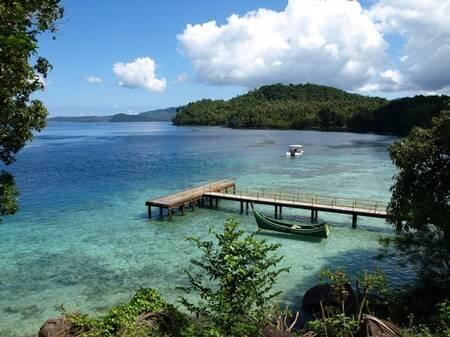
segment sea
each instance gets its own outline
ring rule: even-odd
[[[235,218],[247,234],[256,233],[256,224],[252,215],[239,214],[239,203],[220,202],[218,209],[201,208],[174,216],[172,221],[147,218],[146,200],[219,179],[234,178],[239,189],[262,189],[274,191],[287,191],[389,202],[391,187],[396,170],[389,157],[388,146],[398,139],[394,136],[338,132],[227,129],[220,127],[178,127],[168,123],[95,123],[51,122],[17,155],[17,162],[8,168],[15,176],[21,193],[19,199],[20,209],[17,215],[3,219],[0,225],[0,336],[35,336],[44,320],[60,316],[62,304],[67,310],[100,315],[113,305],[125,303],[139,287],[154,287],[170,302],[177,305],[187,280],[185,272],[199,252],[186,237],[211,238],[210,229],[220,232],[226,219]],[[284,256],[281,266],[290,266],[290,272],[280,276],[276,288],[282,292],[278,301],[300,307],[304,292],[319,281],[317,274],[324,269],[344,269],[353,277],[366,270],[382,269],[394,287],[414,277],[414,273],[394,259],[379,260],[379,237],[393,234],[392,227],[382,219],[358,217],[358,229],[351,229],[351,216],[319,212],[319,221],[332,224],[330,238],[317,242],[301,240],[295,237],[262,232],[256,234],[257,238],[281,244],[277,254]],[[309,211],[284,209],[282,214],[286,219],[309,221]],[[304,144],[305,153],[301,158],[286,158],[285,154],[290,144]],[[260,210],[268,215],[273,214],[273,208],[260,206]]]

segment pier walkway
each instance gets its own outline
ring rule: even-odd
[[[172,218],[173,210],[177,208],[183,213],[186,206],[193,208],[198,205],[214,207],[218,207],[219,200],[224,200],[238,202],[240,203],[240,212],[243,213],[245,204],[245,210],[248,214],[250,203],[274,206],[274,218],[282,218],[283,207],[302,209],[306,209],[311,211],[311,223],[317,222],[318,212],[325,212],[352,215],[352,227],[356,228],[357,224],[357,217],[361,216],[377,218],[386,218],[386,214],[387,203],[378,201],[325,196],[316,194],[285,192],[276,192],[265,189],[248,189],[236,190],[236,183],[232,180],[222,180],[153,200],[145,202],[149,210],[149,217],[151,217],[151,207],[159,207],[161,217],[163,213],[163,209],[167,209],[169,217]]]
[[[230,179],[221,180],[213,182],[197,187],[189,189],[148,201],[145,203],[148,207],[148,216],[150,219],[152,215],[151,210],[153,206],[159,208],[160,216],[164,215],[162,210],[166,209],[170,220],[171,220],[174,209],[178,209],[183,213],[186,206],[194,208],[195,206],[204,203],[204,194],[208,192],[226,192],[230,189],[235,191],[235,182]]]

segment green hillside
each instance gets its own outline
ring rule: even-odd
[[[449,96],[420,96],[391,101],[377,97],[372,97],[349,93],[336,88],[311,84],[287,85],[275,84],[265,86],[229,100],[212,100],[206,99],[191,103],[179,108],[173,122],[177,125],[221,125],[238,128],[265,128],[298,129],[349,130],[371,132],[390,132],[400,134],[406,133],[413,125],[426,126],[430,123],[432,117],[448,104]]]

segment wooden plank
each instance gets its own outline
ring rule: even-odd
[[[153,206],[160,207],[158,206],[169,207],[178,207],[193,200],[202,198],[205,192],[211,192],[222,191],[228,188],[235,188],[235,181],[227,179],[229,180],[222,180],[214,182],[182,191],[155,199],[149,200],[146,203],[147,206]]]

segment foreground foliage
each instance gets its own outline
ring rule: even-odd
[[[72,324],[74,332],[77,336],[86,337],[131,336],[163,336],[167,335],[172,336],[190,336],[190,332],[193,328],[185,316],[178,311],[171,305],[166,303],[162,298],[158,292],[152,289],[139,289],[129,303],[111,308],[105,315],[95,318],[93,318],[88,315],[79,313],[71,313],[64,311],[65,315]]]
[[[242,336],[259,336],[266,323],[270,310],[273,305],[272,301],[279,293],[271,290],[281,272],[287,272],[289,268],[276,268],[282,258],[273,254],[278,248],[279,244],[269,244],[262,240],[258,240],[253,235],[246,235],[244,231],[238,229],[238,224],[234,219],[226,221],[223,233],[213,233],[217,242],[209,241],[204,241],[197,238],[190,238],[202,252],[201,258],[191,260],[194,267],[198,268],[198,273],[187,272],[190,286],[183,289],[188,293],[194,292],[200,295],[200,301],[196,303],[189,302],[186,298],[182,298],[182,304],[198,317],[208,322],[209,327],[221,336],[237,337]]]
[[[326,284],[330,284],[333,291],[333,296],[337,301],[338,305],[327,306],[325,303],[321,303],[321,312],[317,315],[315,320],[308,322],[307,327],[318,336],[333,337],[346,337],[350,336],[363,335],[364,325],[364,314],[375,314],[369,304],[373,301],[379,301],[385,298],[387,291],[387,282],[383,274],[378,271],[371,273],[365,271],[354,280],[354,286],[351,279],[344,270],[337,270],[335,271],[323,271],[319,276]]]
[[[0,0],[0,159],[4,164],[8,165],[14,162],[16,153],[23,148],[26,142],[31,140],[33,136],[33,131],[40,131],[45,125],[47,110],[41,101],[31,99],[31,95],[38,90],[43,89],[43,82],[51,67],[50,63],[44,58],[38,55],[38,35],[47,31],[54,33],[57,27],[55,22],[63,16],[63,10],[59,0],[30,0],[20,1]],[[17,210],[16,198],[18,194],[13,177],[3,170],[0,174],[0,221],[2,216],[14,214]]]
[[[196,316],[187,316],[172,305],[167,303],[155,289],[139,289],[129,303],[117,306],[97,318],[85,314],[63,311],[65,316],[72,325],[70,336],[89,337],[242,337],[282,336],[325,337],[368,337],[367,332],[371,320],[386,319],[404,328],[401,334],[407,337],[450,337],[450,300],[443,295],[412,288],[407,291],[389,289],[384,275],[379,271],[372,272],[364,271],[353,279],[343,270],[321,272],[319,276],[331,292],[321,295],[320,307],[314,309],[314,317],[302,326],[299,314],[275,305],[273,298],[279,294],[272,289],[279,275],[289,269],[277,267],[282,258],[274,254],[279,245],[270,244],[240,230],[237,222],[231,219],[225,223],[223,233],[213,233],[214,241],[206,241],[195,238],[189,238],[199,249],[202,254],[192,261],[192,265],[187,273],[189,286],[185,287],[186,296],[193,292],[201,298],[193,303],[184,297],[180,302]],[[435,297],[430,301],[430,293]]]
[[[388,221],[395,225],[399,235],[394,238],[389,238],[382,241],[387,250],[393,245],[398,250],[394,251],[385,250],[385,253],[396,253],[400,255],[417,268],[422,280],[425,284],[436,288],[449,290],[450,278],[450,133],[450,110],[442,112],[440,116],[434,118],[430,129],[415,128],[407,138],[393,144],[390,148],[390,155],[398,170],[392,190],[392,197],[388,209]]]

